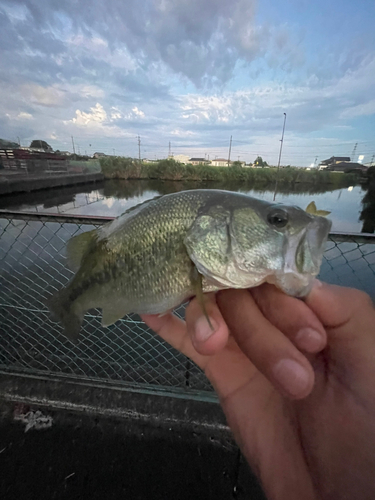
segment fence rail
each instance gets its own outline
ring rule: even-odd
[[[2,332],[0,338],[0,369],[37,374],[49,374],[78,377],[132,386],[140,390],[174,391],[185,397],[212,397],[212,388],[201,370],[180,353],[152,333],[137,315],[131,314],[107,328],[101,327],[101,314],[96,309],[86,314],[79,343],[74,345],[63,336],[61,326],[51,320],[46,304],[47,299],[57,290],[66,284],[72,276],[72,272],[67,268],[64,253],[66,243],[72,236],[94,228],[113,219],[106,217],[77,217],[32,213],[8,212],[1,211],[0,216],[0,327]],[[327,243],[320,275],[321,279],[333,283],[356,287],[367,292],[375,299],[375,235],[332,233]],[[183,317],[185,308],[181,307],[175,312]]]

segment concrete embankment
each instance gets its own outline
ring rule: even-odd
[[[48,174],[28,175],[23,174],[21,175],[6,173],[0,171],[0,195],[32,191],[81,184],[104,181],[104,177],[102,173],[69,173],[53,175]]]

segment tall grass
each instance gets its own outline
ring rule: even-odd
[[[239,182],[246,184],[269,184],[276,181],[277,177],[280,184],[294,185],[300,183],[317,185],[322,184],[329,184],[335,187],[344,187],[356,184],[357,180],[355,175],[314,170],[310,171],[292,167],[282,168],[277,174],[277,168],[263,168],[217,167],[205,165],[194,166],[190,164],[185,165],[173,160],[162,160],[156,163],[142,163],[131,158],[115,157],[107,157],[100,160],[102,172],[107,179],[115,178],[122,179],[152,179],[174,181],[214,181],[226,183]]]

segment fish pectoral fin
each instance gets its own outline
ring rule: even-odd
[[[68,241],[67,246],[67,256],[68,264],[71,270],[76,272],[80,267],[83,258],[90,248],[97,240],[97,230],[93,230],[78,235],[73,237]]]
[[[109,304],[102,307],[102,327],[106,327],[111,325],[120,319],[121,319],[129,312],[123,304]]]
[[[193,286],[197,300],[210,327],[213,332],[215,330],[214,329],[212,325],[205,306],[205,299],[203,291],[202,280],[202,276],[198,271],[196,267],[195,265],[192,271],[192,280]]]

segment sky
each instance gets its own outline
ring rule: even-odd
[[[375,152],[375,0],[261,0],[111,0],[0,0],[0,137],[28,146],[33,139],[44,139],[55,149],[73,151],[72,136],[77,154],[92,154],[96,152],[136,157],[155,159],[168,157],[168,153],[210,158],[228,158],[231,137],[231,159],[252,162],[259,155],[270,164],[277,164],[285,115],[285,129],[281,165],[309,166],[332,156],[351,156],[355,162],[361,154],[365,163],[370,162]]]

